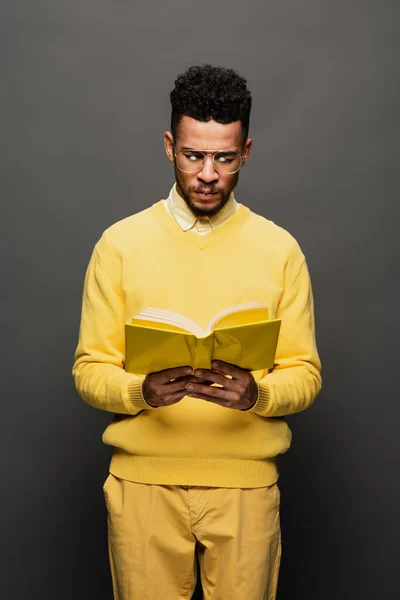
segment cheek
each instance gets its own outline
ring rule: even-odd
[[[183,188],[186,190],[193,186],[194,177],[191,175],[183,173],[178,170],[176,170],[176,178],[178,182],[181,186]]]
[[[229,176],[229,175],[222,178],[222,180],[220,177],[220,183],[221,183],[223,187],[225,192],[232,190],[235,186],[238,180],[238,176],[236,174],[232,176]]]

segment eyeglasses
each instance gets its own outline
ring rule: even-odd
[[[233,151],[217,151],[213,153],[206,153],[202,151],[192,150],[181,150],[175,154],[176,164],[180,171],[193,174],[202,171],[207,156],[212,156],[214,170],[223,175],[233,174],[239,171],[243,162],[243,158],[239,152]]]

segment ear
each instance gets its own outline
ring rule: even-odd
[[[249,156],[251,152],[252,146],[252,139],[248,137],[243,148],[242,152],[242,156],[243,166],[245,165],[248,160]]]
[[[164,145],[167,156],[170,161],[170,162],[174,162],[174,139],[172,134],[170,131],[166,131],[164,135]]]

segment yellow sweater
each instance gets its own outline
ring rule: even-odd
[[[105,231],[95,246],[87,269],[84,286],[80,331],[73,372],[76,387],[83,400],[94,407],[114,413],[114,418],[103,434],[103,442],[115,447],[109,471],[118,477],[144,483],[230,487],[258,487],[273,484],[278,477],[275,457],[289,448],[292,434],[283,416],[304,410],[312,404],[321,387],[320,364],[315,341],[313,299],[309,275],[304,256],[297,242],[288,232],[241,204],[230,218],[203,237],[191,230],[183,231],[161,200],[149,208],[116,223]],[[253,300],[261,302],[268,306],[271,318],[282,319],[275,365],[271,372],[253,371],[259,390],[257,403],[248,411],[239,411],[187,396],[170,407],[152,408],[144,400],[141,389],[144,376],[124,372],[124,324],[132,316],[148,306],[160,307],[185,314],[205,326],[211,316],[227,306]]]

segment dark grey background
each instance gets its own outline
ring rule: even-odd
[[[176,76],[192,64],[207,62],[236,68],[247,78],[254,100],[251,129],[255,149],[237,190],[237,199],[290,231],[298,239],[308,259],[315,295],[318,346],[323,363],[324,388],[313,409],[289,419],[294,435],[292,450],[281,459],[283,557],[278,600],[382,599],[396,597],[399,535],[399,395],[398,391],[399,327],[399,166],[398,162],[399,54],[398,1],[306,0],[203,2],[150,2],[87,0],[1,2],[1,192],[4,270],[1,295],[2,367],[2,552],[1,599],[111,600],[102,487],[111,451],[101,443],[101,435],[111,416],[86,406],[74,391],[71,370],[78,332],[83,278],[92,248],[106,227],[168,195],[173,174],[164,154],[161,137],[169,122],[169,94]]]

